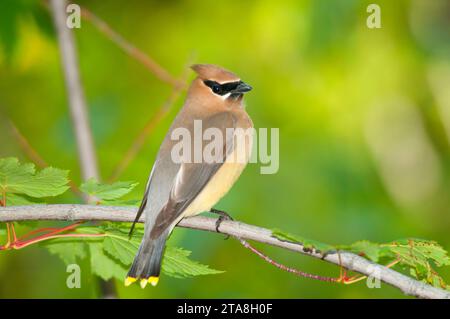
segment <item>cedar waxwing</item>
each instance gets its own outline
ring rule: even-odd
[[[135,223],[143,212],[145,215],[145,228],[144,235],[136,256],[125,281],[126,287],[139,279],[143,289],[149,281],[154,287],[159,280],[162,258],[166,241],[172,230],[182,218],[209,211],[229,190],[245,168],[250,156],[252,140],[251,134],[236,134],[236,129],[251,131],[253,127],[252,121],[244,109],[243,94],[253,89],[240,80],[238,76],[215,65],[198,64],[191,67],[199,75],[194,79],[187,93],[186,101],[173,122],[161,145],[148,180],[144,196],[136,217]],[[223,152],[218,152],[221,161],[193,161],[191,155],[188,160],[184,157],[182,161],[174,161],[173,149],[177,142],[171,135],[176,129],[183,129],[195,135],[195,123],[201,120],[203,130],[212,128],[221,133],[221,137],[210,141]],[[202,139],[200,147],[204,147],[207,142]]]

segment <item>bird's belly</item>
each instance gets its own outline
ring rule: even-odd
[[[183,217],[193,216],[205,211],[209,211],[230,189],[245,167],[245,164],[232,163],[232,164],[224,163],[222,167],[217,171],[216,175],[212,178],[204,189],[183,213]]]
[[[250,155],[251,145],[251,138],[249,143],[244,145],[244,150],[239,150],[236,154],[236,150],[230,154],[225,162],[219,169],[200,193],[182,214],[182,217],[194,216],[202,212],[209,211],[230,189],[241,174],[247,163]]]

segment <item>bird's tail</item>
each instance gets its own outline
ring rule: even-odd
[[[158,282],[161,268],[162,259],[166,241],[170,231],[164,231],[160,236],[154,239],[146,238],[145,237],[141,243],[136,256],[125,280],[125,285],[127,286],[140,279],[140,284],[143,289],[146,286],[148,282],[155,287]]]

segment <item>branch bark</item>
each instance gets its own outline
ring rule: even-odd
[[[362,257],[352,253],[343,251],[329,253],[324,256],[316,251],[307,249],[302,244],[282,241],[272,236],[271,230],[235,221],[224,220],[220,225],[220,233],[229,235],[239,239],[251,240],[300,253],[338,265],[341,265],[347,269],[367,276],[376,275],[380,280],[397,288],[405,294],[421,298],[450,299],[450,292],[425,284],[384,266],[372,262]],[[60,205],[39,205],[4,207],[0,208],[0,222],[24,221],[29,220],[98,221],[133,222],[137,209],[133,207],[124,207],[102,206],[67,204]],[[181,227],[212,232],[216,232],[216,219],[201,216],[182,219],[177,226]],[[144,216],[139,220],[144,223]]]

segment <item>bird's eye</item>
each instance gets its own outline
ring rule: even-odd
[[[213,93],[220,95],[223,95],[224,91],[221,85],[218,83],[214,81],[209,80],[205,80],[204,83],[207,86],[213,91]]]
[[[214,84],[212,87],[212,91],[217,94],[220,94],[221,92],[221,86],[218,84]]]

